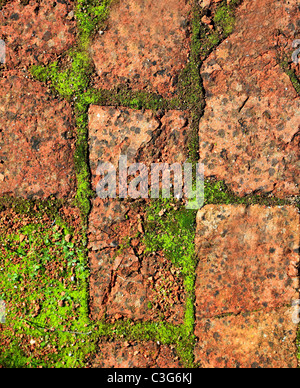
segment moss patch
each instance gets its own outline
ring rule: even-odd
[[[184,277],[184,283],[186,294],[186,308],[184,324],[180,329],[181,333],[180,341],[175,342],[179,347],[179,353],[183,362],[188,368],[193,366],[194,328],[194,295],[195,273],[197,263],[196,259],[194,242],[196,229],[196,211],[188,210],[185,207],[174,200],[152,200],[147,210],[145,225],[145,238],[146,252],[164,251],[166,257],[170,259],[172,263],[181,269]]]
[[[89,274],[86,264],[86,254],[80,230],[76,230],[52,210],[51,215],[41,211],[33,215],[23,212],[24,208],[19,211],[15,210],[2,210],[0,226],[0,298],[6,302],[6,323],[0,326],[1,340],[0,366],[9,367],[62,367],[76,367],[83,366],[83,360],[92,347],[94,342],[85,333],[89,332],[87,281]],[[33,205],[28,202],[28,210]]]

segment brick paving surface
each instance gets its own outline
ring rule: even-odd
[[[70,13],[73,12],[72,0],[54,2],[43,0],[42,1],[32,0],[27,6],[22,5],[20,1],[15,0],[7,3],[0,13],[0,39],[4,38],[6,46],[6,67],[11,68],[29,66],[34,64],[47,63],[62,54],[76,42],[76,24],[74,18]]]
[[[195,357],[203,368],[297,368],[297,357],[295,353],[295,342],[297,327],[292,321],[293,309],[284,307],[270,312],[261,311],[220,318],[205,319],[198,323],[196,327],[196,333],[198,340],[195,349]]]
[[[187,365],[205,368],[296,368],[298,327],[300,226],[299,219],[299,117],[300,107],[299,66],[291,62],[292,42],[300,37],[299,7],[297,0],[243,0],[236,10],[235,26],[231,34],[221,40],[233,16],[233,2],[218,0],[195,1],[195,7],[187,0],[128,0],[112,2],[107,17],[91,35],[90,44],[77,45],[79,35],[89,27],[83,15],[89,13],[85,4],[79,9],[73,1],[0,1],[0,39],[5,42],[6,58],[0,65],[0,194],[32,200],[52,197],[72,199],[79,187],[77,200],[90,201],[91,210],[84,209],[89,267],[89,319],[102,327],[106,334],[98,338],[95,351],[87,365],[94,368],[180,368]],[[120,155],[127,156],[128,164],[139,161],[148,167],[153,163],[184,163],[196,146],[205,169],[205,177],[224,181],[231,190],[222,204],[207,204],[197,212],[195,246],[196,261],[184,269],[173,264],[162,246],[153,252],[146,249],[145,237],[150,199],[100,199],[95,193],[101,178],[96,170],[100,162],[111,162],[117,171]],[[61,74],[54,94],[51,81],[39,82],[29,73],[32,65],[46,65],[54,63],[62,70],[73,69]],[[85,54],[91,61],[88,87],[82,72],[74,73],[73,62],[86,63]],[[137,97],[126,106],[113,106],[108,94],[124,98],[124,90]],[[240,197],[250,194],[263,194],[258,204],[249,206],[241,204]],[[59,96],[60,86],[74,87],[74,94],[67,100]],[[148,97],[150,104],[133,110],[140,95]],[[153,96],[150,92],[158,95],[160,109],[149,110]],[[133,339],[135,328],[152,332]],[[285,200],[282,206],[270,206],[275,197]],[[195,103],[200,98],[205,106],[201,115]],[[193,72],[193,76],[181,79],[183,68]],[[194,227],[187,216],[182,222],[188,230]],[[163,224],[167,210],[163,206],[158,216]],[[204,96],[189,95],[190,90],[202,90]],[[196,89],[189,84],[197,82],[199,73],[202,80]],[[82,187],[90,187],[94,193],[82,193]],[[72,47],[78,55],[67,56]],[[207,49],[206,58],[197,54]],[[189,242],[180,251],[183,257]]]
[[[196,296],[197,315],[198,319],[211,317],[223,314],[257,310],[263,308],[271,309],[290,304],[293,300],[297,299],[297,291],[299,287],[298,271],[299,259],[299,235],[300,227],[298,210],[293,207],[272,208],[257,206],[246,207],[242,205],[209,205],[198,211],[196,244],[199,263],[197,271]]]

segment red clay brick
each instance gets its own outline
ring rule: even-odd
[[[92,318],[98,320],[105,318],[112,320],[118,319],[147,320],[165,320],[174,324],[183,324],[185,296],[182,276],[179,269],[174,269],[162,253],[152,254],[144,254],[145,248],[141,236],[137,237],[137,233],[141,224],[140,212],[131,209],[123,203],[113,200],[102,200],[98,199],[93,201],[93,206],[89,221],[89,258],[91,274],[90,281],[90,306]]]
[[[0,13],[0,39],[4,40],[6,44],[6,66],[11,69],[20,66],[29,66],[33,64],[38,64],[47,63],[54,59],[58,55],[62,54],[76,42],[76,23],[74,17],[72,17],[73,1],[67,0],[54,2],[46,0],[31,0],[28,5],[22,5],[20,1],[14,0],[7,3],[2,9]]]
[[[204,319],[197,322],[196,333],[198,340],[195,350],[195,360],[203,368],[297,368],[297,348],[296,344],[297,330],[297,325],[292,322],[293,309],[285,308],[286,307],[270,312],[263,311],[251,313],[245,313],[240,315],[221,318]]]
[[[73,161],[74,139],[74,121],[70,104],[54,97],[39,82],[29,79],[27,71],[23,75],[15,71],[10,71],[2,74],[0,82],[0,194],[10,194],[27,198],[46,198],[52,195],[59,197],[73,196],[75,189],[75,174]]]
[[[117,168],[120,155],[126,155],[128,159],[128,165],[136,161],[143,163],[149,167],[152,163],[163,162],[171,164],[177,162],[184,162],[188,156],[187,148],[189,132],[189,116],[188,112],[172,111],[167,112],[159,117],[154,115],[152,111],[148,110],[142,111],[124,108],[91,106],[89,110],[89,137],[90,163],[92,174],[92,184],[94,191],[100,178],[96,176],[96,170],[99,162],[110,162]]]
[[[236,313],[243,311],[251,311],[263,308],[273,309],[290,303],[294,300],[299,298],[297,291],[299,284],[297,265],[299,265],[299,216],[297,208],[290,206],[270,208],[258,205],[247,207],[240,205],[209,205],[200,210],[197,217],[197,224],[196,247],[199,263],[197,270],[196,293],[196,315],[197,319],[214,317],[221,314]]]
[[[107,28],[96,37],[92,46],[93,57],[98,76],[96,80],[97,87],[109,89],[120,84],[128,84],[131,88],[155,92],[167,97],[173,96],[175,91],[178,77],[187,62],[189,50],[188,16],[191,6],[187,0],[154,0],[150,2],[143,0],[125,0],[117,3],[111,7]]]
[[[173,346],[159,345],[154,342],[125,342],[117,341],[115,342],[103,342],[99,344],[99,350],[95,359],[92,365],[93,368],[181,368],[182,365]]]
[[[257,192],[272,193],[278,197],[283,198],[288,195],[299,195],[300,173],[299,133],[300,109],[300,100],[288,76],[278,64],[278,57],[289,59],[292,51],[292,42],[296,38],[297,22],[299,18],[298,9],[298,0],[285,1],[265,0],[245,0],[238,10],[235,31],[215,49],[202,66],[201,72],[206,93],[206,109],[199,126],[200,150],[200,160],[205,166],[205,177],[213,176],[225,181],[237,194],[242,195]]]

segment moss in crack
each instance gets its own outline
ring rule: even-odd
[[[90,200],[94,195],[90,183],[90,172],[88,158],[88,112],[87,114],[88,106],[82,101],[78,100],[75,106],[76,118],[77,133],[77,137],[75,153],[75,165],[77,173],[77,189],[76,200],[79,207],[81,211],[85,224],[85,228],[87,225],[87,221],[88,217],[91,207]]]
[[[214,179],[206,179],[204,191],[205,199],[204,205],[211,204],[235,204],[252,205],[277,206],[283,206],[288,204],[292,204],[290,200],[280,199],[275,197],[271,197],[267,195],[261,195],[255,194],[249,195],[242,197],[237,196],[230,189],[223,181],[219,181]]]
[[[282,61],[279,61],[279,63],[283,71],[288,75],[295,90],[300,97],[300,81],[297,76],[295,70],[291,68],[291,66],[288,60],[286,59]]]
[[[201,18],[202,12],[197,2],[195,2],[192,10],[191,27],[191,48],[189,61],[179,76],[178,89],[178,95],[177,99],[182,109],[188,109],[191,113],[191,121],[189,139],[189,158],[191,162],[196,163],[199,158],[199,142],[198,131],[200,119],[203,114],[205,106],[205,101],[204,90],[200,73],[201,63],[200,55],[201,47],[199,38],[202,25],[201,24]],[[172,104],[176,106],[176,99],[173,99]]]
[[[221,28],[222,32],[222,36],[225,37],[229,36],[233,31],[235,23],[235,19],[234,12],[232,8],[226,4],[222,4],[216,11],[214,17],[214,24]]]
[[[89,78],[92,71],[89,55],[83,50],[77,49],[71,49],[65,59],[66,64],[63,69],[61,63],[56,61],[47,66],[32,66],[30,70],[33,77],[42,82],[50,81],[53,89],[58,94],[69,101],[75,99],[87,89],[89,84]]]
[[[0,211],[4,211],[10,209],[14,211],[14,212],[18,214],[32,216],[36,215],[38,218],[42,214],[46,214],[49,216],[53,217],[53,215],[57,214],[62,207],[67,204],[66,200],[53,198],[48,199],[44,200],[28,200],[21,198],[16,198],[9,196],[4,196],[0,198]]]
[[[95,33],[96,30],[100,28],[106,20],[109,14],[109,10],[112,3],[118,0],[103,0],[99,2],[99,0],[77,0],[75,7],[75,11],[78,28],[79,32],[79,36],[80,42],[83,47],[87,47],[89,45],[91,36]]]
[[[193,361],[191,356],[193,347],[191,340],[192,339],[187,337],[185,329],[183,326],[176,326],[162,322],[133,322],[129,320],[125,321],[120,321],[110,324],[103,322],[99,322],[97,330],[97,336],[109,340],[138,341],[154,341],[158,342],[162,345],[175,345],[179,358],[185,367],[194,367]]]
[[[196,163],[199,158],[199,137],[198,133],[200,120],[204,112],[205,106],[205,92],[200,71],[203,62],[208,56],[214,48],[233,32],[235,21],[235,10],[241,4],[242,0],[234,0],[228,5],[226,0],[219,3],[214,11],[213,23],[215,28],[212,30],[201,21],[207,12],[211,12],[209,9],[201,8],[198,2],[194,2],[191,21],[191,48],[189,61],[179,76],[177,103],[175,98],[170,105],[176,105],[181,107],[181,109],[188,109],[191,113],[192,118],[191,122],[189,148],[189,158],[191,162]]]
[[[236,10],[241,4],[243,0],[232,0],[228,5],[226,0],[223,0],[214,6],[212,10],[208,9],[200,9],[199,33],[198,38],[198,43],[201,60],[205,60],[215,47],[221,43],[225,39],[233,32],[235,26],[236,20],[235,14]],[[213,27],[215,28],[211,29],[208,26],[201,22],[201,18],[207,14],[212,17]]]
[[[130,89],[126,86],[121,86],[112,90],[101,90],[89,89],[84,96],[86,103],[104,106],[122,106],[134,109],[149,109],[155,111],[159,109],[169,109],[168,101],[164,100],[161,96],[153,93],[148,93],[144,91],[134,91]]]
[[[162,344],[176,344],[181,336],[181,330],[179,326],[175,326],[164,322],[135,322],[135,323],[130,320],[123,321],[119,321],[112,323],[100,322],[98,325],[98,336],[104,337],[108,339],[121,339],[126,338],[127,341],[131,341],[136,340],[145,341],[154,340],[158,341]]]

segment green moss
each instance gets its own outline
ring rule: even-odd
[[[53,217],[58,214],[59,210],[65,203],[65,201],[61,199],[52,198],[44,200],[28,200],[21,198],[16,198],[9,196],[4,196],[0,198],[0,211],[5,211],[3,210],[11,209],[18,214],[23,215],[34,216],[38,217],[43,214],[47,214],[48,216]]]
[[[123,321],[118,321],[112,324],[104,322],[98,323],[98,336],[104,337],[107,339],[119,339],[119,340],[124,338],[128,341],[132,341],[136,340],[143,341],[147,341],[151,340],[158,341],[162,344],[176,344],[181,333],[180,327],[177,327],[173,325],[167,324],[163,322],[133,322],[129,320]]]
[[[186,367],[194,367],[193,360],[193,346],[194,336],[187,336],[187,334],[184,326],[176,326],[163,322],[133,322],[129,320],[124,321],[118,321],[112,324],[104,322],[98,323],[96,336],[100,339],[107,340],[136,341],[153,341],[158,342],[162,345],[175,345],[179,358]]]
[[[226,37],[232,33],[234,28],[235,22],[235,18],[233,10],[227,5],[222,5],[217,9],[215,14],[214,17],[214,23],[219,27],[221,27],[223,36]]]
[[[186,307],[184,324],[181,328],[181,338],[179,344],[179,354],[185,353],[181,356],[187,366],[193,366],[194,326],[194,291],[196,267],[197,264],[194,245],[196,226],[196,211],[188,210],[182,205],[173,200],[161,199],[159,200],[154,200],[150,203],[146,213],[145,232],[145,240],[146,252],[164,251],[165,255],[170,259],[173,264],[180,268],[184,277],[184,283],[186,295]]]
[[[81,211],[85,225],[87,225],[87,220],[91,207],[90,200],[94,195],[91,188],[90,181],[90,173],[88,159],[88,107],[83,100],[79,98],[75,105],[76,118],[77,134],[77,139],[75,153],[75,165],[77,173],[77,185],[76,202]]]
[[[77,50],[71,50],[66,59],[68,63],[65,67],[65,69],[61,69],[61,65],[56,61],[47,66],[33,66],[30,70],[32,75],[41,82],[51,81],[51,85],[58,94],[64,98],[70,100],[83,93],[88,88],[89,82],[89,77],[91,73],[91,64],[89,56],[85,51]]]
[[[100,3],[99,0],[77,0],[76,4],[75,9],[76,18],[79,32],[79,37],[81,44],[85,47],[89,46],[89,41],[91,37],[97,29],[97,28],[101,28],[101,24],[103,24],[107,18],[109,13],[109,8],[113,1],[117,0],[102,0]]]
[[[9,340],[9,346],[1,349],[0,358],[0,365],[8,367],[32,367],[43,366],[68,367],[83,366],[83,361],[87,353],[93,348],[94,340],[87,340],[82,344],[81,335],[71,333],[87,333],[89,323],[87,302],[88,298],[86,285],[89,274],[86,264],[86,255],[84,246],[79,242],[75,243],[65,237],[72,234],[72,229],[56,214],[54,223],[44,223],[44,214],[38,213],[28,221],[29,215],[13,218],[13,227],[8,230],[1,224],[2,231],[0,238],[1,249],[0,258],[1,277],[0,282],[0,298],[6,302],[7,308],[6,322],[1,333],[2,341]],[[59,305],[58,301],[63,301],[63,305]],[[33,348],[28,347],[31,341]]]
[[[205,106],[205,93],[200,72],[201,67],[203,62],[217,45],[232,32],[235,24],[235,19],[234,12],[236,8],[241,2],[241,0],[236,0],[227,5],[227,1],[223,0],[217,7],[214,17],[215,30],[211,30],[207,25],[203,24],[201,20],[206,12],[200,6],[198,2],[195,2],[192,12],[191,27],[191,45],[189,62],[179,76],[178,89],[178,98],[173,99],[168,106],[176,105],[183,109],[187,109],[191,112],[192,118],[190,126],[189,147],[189,158],[191,162],[196,163],[199,158],[199,138],[198,133],[200,120],[204,112]]]
[[[155,111],[159,109],[168,109],[168,102],[158,95],[153,93],[149,93],[142,91],[134,91],[130,89],[126,86],[121,86],[111,90],[101,90],[90,89],[85,93],[84,97],[86,104],[92,104],[104,106],[121,106],[130,108],[135,109],[149,109]]]
[[[289,201],[266,195],[250,195],[242,197],[235,195],[226,185],[223,181],[218,181],[211,179],[207,179],[205,182],[204,194],[205,196],[205,205],[210,204],[235,204],[254,205],[258,204],[268,206],[282,206],[289,203]]]
[[[198,4],[195,3],[192,11],[191,32],[191,45],[189,62],[179,76],[178,89],[178,96],[182,109],[188,109],[191,113],[191,118],[189,139],[189,157],[190,161],[196,163],[199,158],[199,141],[198,132],[200,119],[203,114],[205,106],[204,88],[203,87],[200,71],[201,65],[201,43],[200,38],[202,29],[201,18],[202,15]]]
[[[279,59],[278,61],[283,71],[288,75],[295,90],[300,97],[300,81],[297,76],[295,72],[291,67],[288,60],[287,59],[281,60]]]

